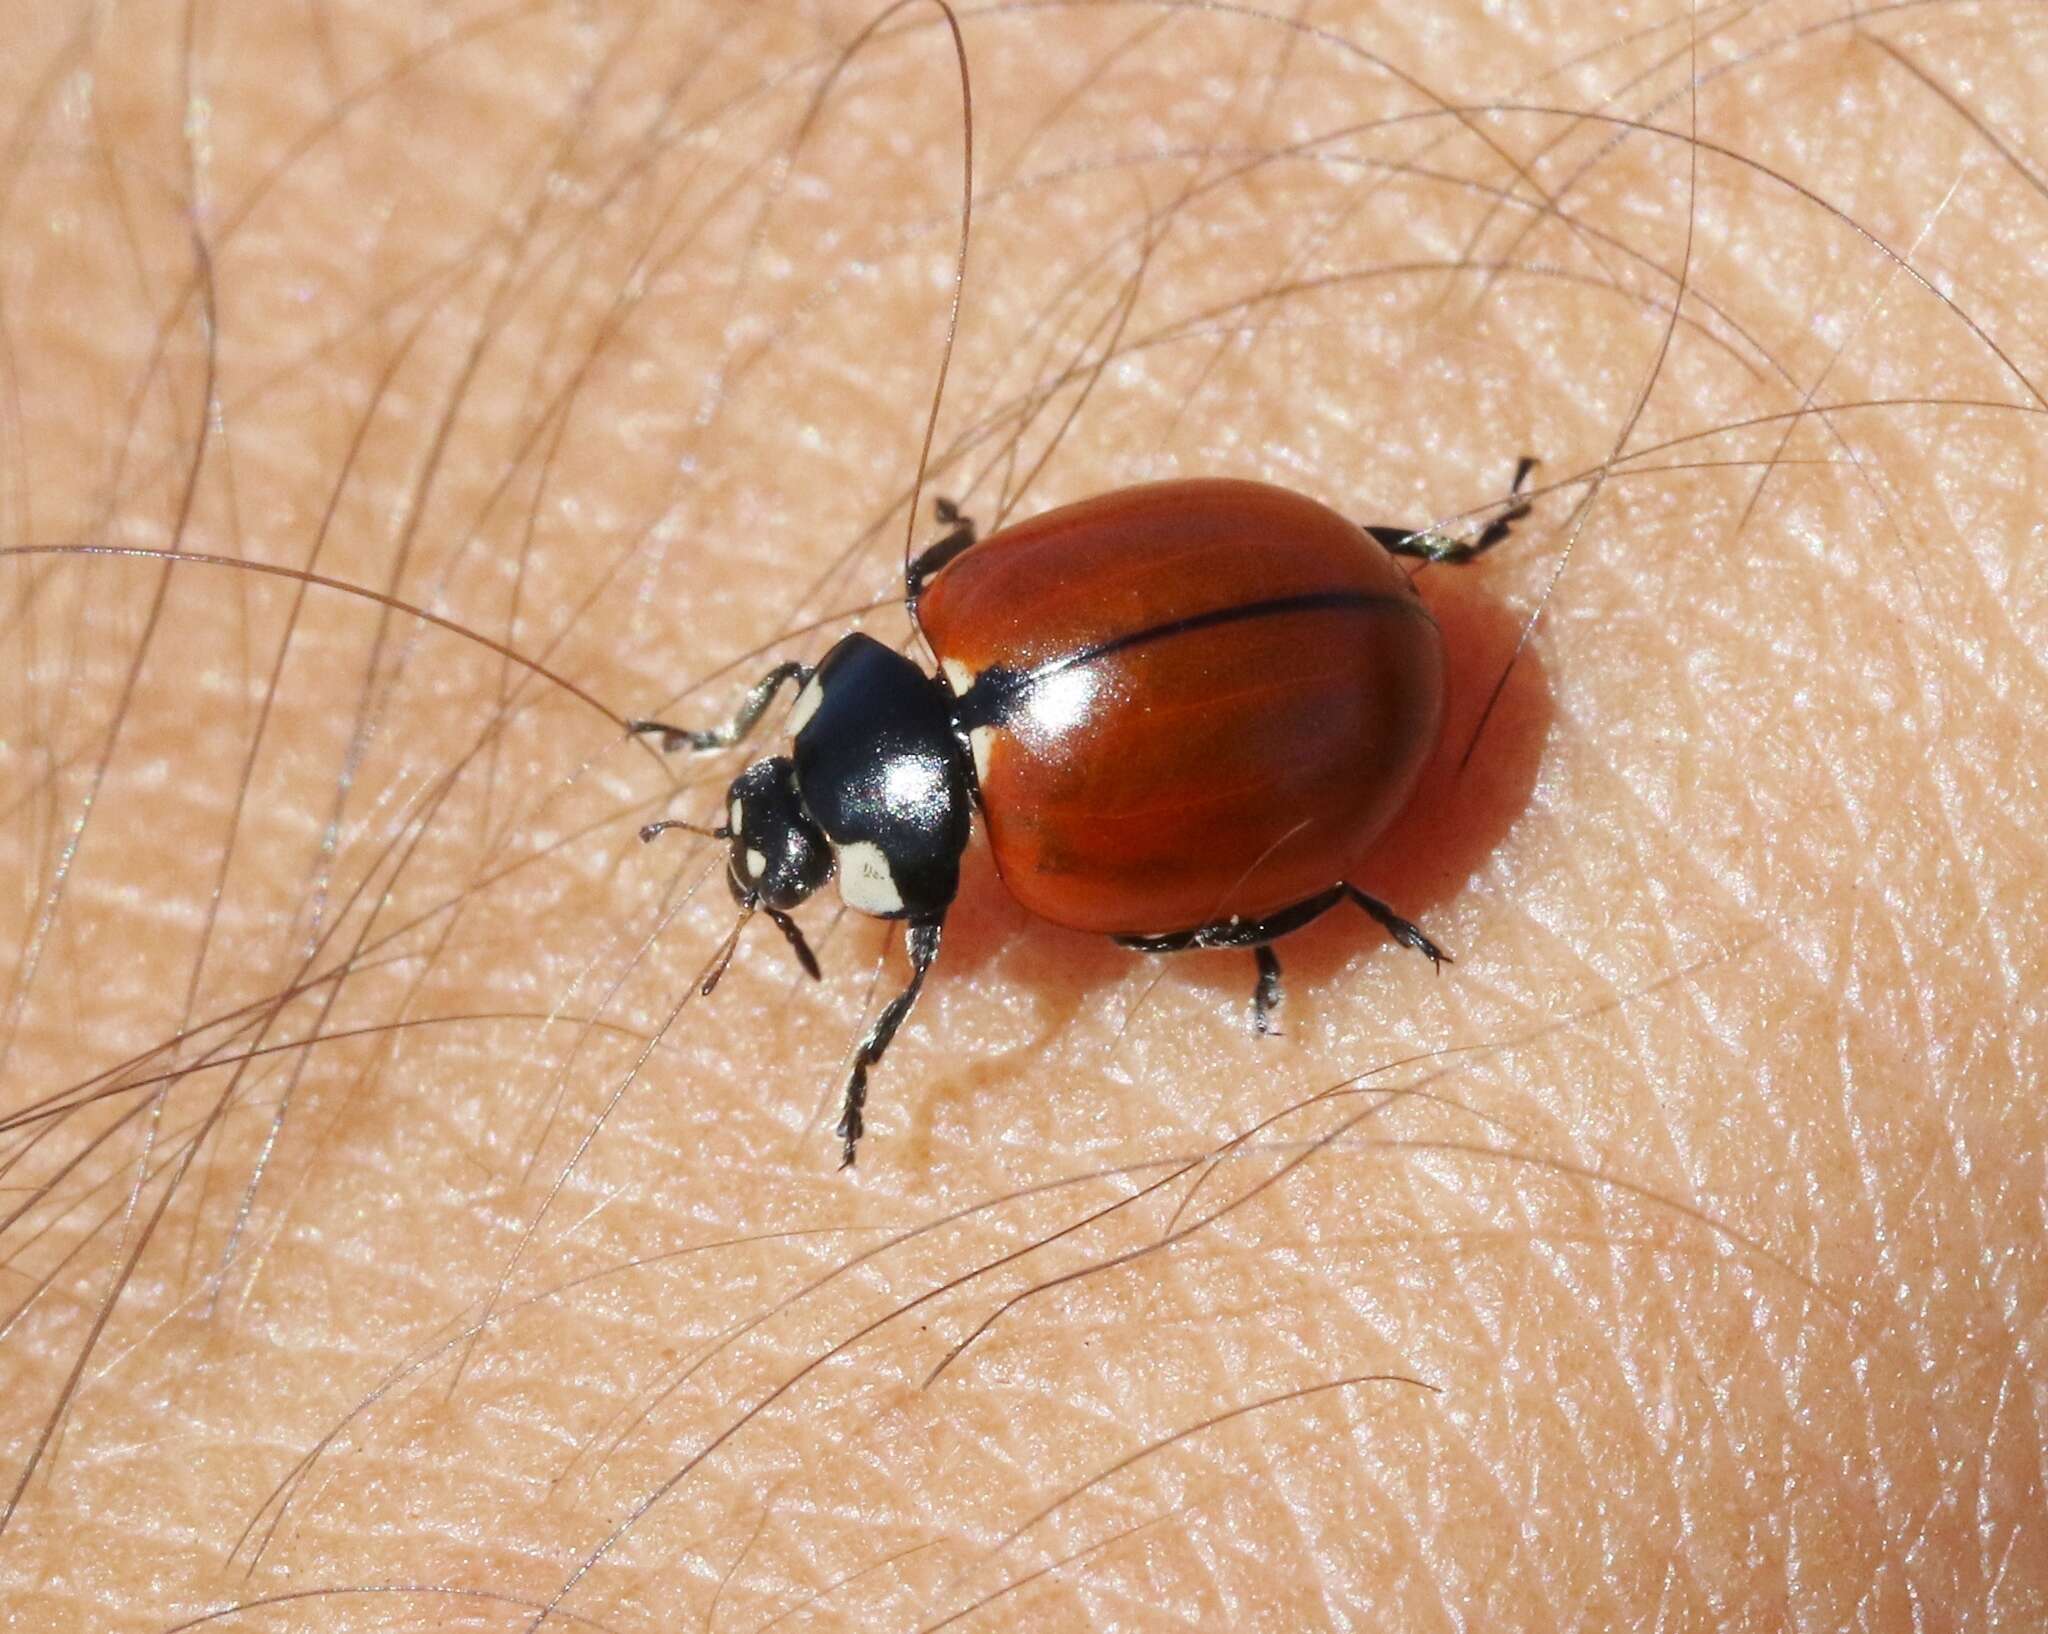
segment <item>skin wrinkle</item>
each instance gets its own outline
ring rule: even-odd
[[[1517,615],[1640,391],[1650,404],[1534,644],[1555,709],[1528,809],[1438,888],[1399,903],[1460,956],[1440,981],[1354,924],[1320,926],[1284,947],[1287,1039],[1246,1036],[1248,959],[1143,960],[1032,923],[981,864],[930,991],[879,1076],[856,1178],[802,1130],[859,1021],[885,938],[857,918],[799,984],[772,937],[691,1005],[573,1168],[638,1036],[644,1045],[732,921],[681,842],[665,856],[630,836],[648,816],[705,816],[733,761],[658,764],[537,677],[418,624],[395,632],[404,664],[364,667],[378,614],[277,579],[171,569],[165,636],[140,646],[153,566],[39,557],[0,568],[16,725],[0,755],[1,901],[18,948],[94,766],[112,758],[25,1009],[0,1120],[68,1089],[105,1098],[14,1130],[0,1124],[0,1476],[9,1484],[73,1363],[119,1242],[147,1105],[168,1090],[137,1223],[197,1150],[0,1552],[0,1600],[32,1627],[523,1627],[636,1502],[738,1412],[852,1332],[1116,1194],[1106,1183],[1020,1198],[819,1282],[871,1239],[745,1240],[744,1224],[905,1228],[1088,1168],[1183,1153],[1195,1167],[1140,1205],[882,1326],[736,1435],[553,1614],[567,1627],[2022,1627],[2040,1619],[2039,723],[2025,472],[1969,523],[2011,547],[1955,536],[1978,447],[2023,458],[2038,416],[1850,408],[1858,400],[2019,389],[1954,316],[1777,185],[1708,159],[1685,212],[1687,49],[1699,49],[1702,134],[1786,172],[1897,248],[1915,242],[1961,143],[1987,186],[1978,209],[1948,211],[1912,257],[2036,382],[2048,377],[2014,246],[2045,206],[2007,158],[2040,149],[2025,22],[2002,8],[1840,6],[1523,16],[1508,34],[1441,7],[1426,37],[1370,8],[995,7],[969,13],[979,162],[965,310],[928,493],[990,522],[1141,476],[1225,469],[1415,525],[1495,494],[1516,453],[1542,458],[1539,512],[1476,576]],[[880,7],[478,7],[425,25],[324,3],[259,25],[241,6],[49,23],[1,74],[6,545],[87,537],[74,518],[193,518],[179,544],[302,562],[332,502],[325,571],[397,587],[392,540],[411,538],[403,592],[571,679],[615,714],[715,715],[774,656],[737,654],[831,602],[886,596],[927,407],[958,197],[958,94],[935,11],[913,6],[838,81],[783,182],[776,157],[831,66]],[[1606,997],[1606,1016],[1494,1055],[1257,1188],[1347,1110],[1277,1124],[1273,1149],[1210,1169],[1198,1161],[1338,1077],[1432,1046],[1485,1042]],[[1141,1463],[992,1565],[994,1541],[1096,1469],[1264,1395],[1385,1367],[1446,1392],[1429,1404],[1279,1417]],[[203,193],[234,211],[215,240],[220,434],[199,443],[189,233],[147,183],[175,172],[179,98],[202,86]],[[334,853],[330,949],[279,954],[352,722],[370,721]],[[1024,1302],[925,1389],[916,1383],[998,1303],[1240,1198],[1198,1237]],[[292,1461],[350,1421],[281,1511],[255,1572],[222,1563]],[[236,1250],[236,1297],[209,1297],[266,1129],[297,1081]],[[1371,57],[1410,71],[1467,122],[1363,123],[1415,102]],[[668,1394],[705,1344],[808,1290]],[[1596,122],[1474,112],[1491,99],[1597,112]],[[555,1017],[504,1037],[435,1016]],[[717,87],[677,71],[718,39]],[[1892,293],[1823,376],[1831,339]],[[113,736],[109,710],[135,664],[135,708]],[[1467,126],[1538,176],[1548,207]],[[1698,233],[1682,307],[1678,228]]]

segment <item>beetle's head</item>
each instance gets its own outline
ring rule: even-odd
[[[792,760],[775,756],[748,767],[727,789],[726,821],[713,829],[680,819],[665,819],[643,826],[639,836],[646,842],[673,828],[730,842],[727,882],[741,911],[737,922],[702,979],[699,990],[707,996],[717,985],[734,954],[745,926],[757,911],[765,913],[783,934],[807,974],[818,980],[820,969],[801,932],[786,910],[801,904],[833,874],[834,854],[825,836],[804,807],[798,793]]]
[[[731,782],[726,797],[726,820],[712,835],[731,841],[727,879],[736,900],[744,907],[760,906],[785,911],[802,903],[831,877],[834,855],[828,840],[803,807],[797,788],[792,760],[779,756],[753,763]]]

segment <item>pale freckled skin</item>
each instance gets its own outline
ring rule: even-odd
[[[153,563],[12,564],[7,1107],[89,1079],[338,960],[360,973],[221,1052],[329,1038],[257,1058],[175,1198],[0,1546],[0,1607],[30,1629],[160,1630],[268,1594],[407,1585],[407,1593],[313,1595],[217,1628],[520,1628],[629,1514],[758,1402],[774,1402],[654,1507],[563,1605],[620,1630],[925,1627],[1053,1561],[1078,1558],[954,1627],[2036,1627],[2048,1605],[2039,1310],[2046,797],[2038,496],[2048,481],[2039,415],[1843,409],[1679,444],[1639,463],[1781,461],[1610,479],[1579,537],[1534,648],[1552,708],[1538,770],[1504,834],[1402,904],[1458,961],[1439,975],[1353,917],[1288,942],[1287,1037],[1260,1039],[1241,953],[1160,962],[1032,924],[972,850],[944,954],[878,1073],[858,1170],[816,1116],[864,1019],[903,979],[900,934],[846,914],[800,913],[826,978],[812,985],[759,918],[711,999],[689,998],[733,920],[720,846],[636,826],[669,811],[710,823],[739,765],[786,743],[788,709],[723,758],[656,754],[479,647],[327,591],[311,595],[235,816],[292,585],[183,566],[167,582],[150,659],[116,736],[123,666],[152,626]],[[294,148],[376,66],[434,39],[384,12],[220,10],[189,90],[212,110],[202,207],[189,210],[164,19],[24,16],[5,106],[31,133],[1,241],[20,437],[0,463],[7,539],[164,545],[200,429],[213,425],[184,549],[302,566],[384,590],[547,663],[618,714],[712,724],[770,661],[747,654],[785,626],[901,588],[901,502],[925,413],[957,189],[957,90],[944,37],[919,23],[829,98],[786,176],[764,134],[788,136],[814,75],[770,127],[731,111],[579,231],[518,241],[563,280],[503,314],[490,307],[511,222],[547,162],[563,209],[598,199],[677,64],[711,65],[682,105],[752,84],[873,14],[536,12]],[[1552,225],[1520,245],[1531,187],[1487,226],[1474,259],[1521,267],[1443,272],[1507,165],[1470,129],[1428,148],[1423,97],[1364,59],[1216,14],[1003,14],[971,23],[984,204],[941,448],[1106,342],[1135,250],[1112,256],[1078,319],[1058,304],[1080,258],[1247,150],[1397,118],[1326,167],[1276,164],[1162,235],[1123,343],[1022,507],[1212,467],[1420,526],[1496,495],[1521,452],[1542,463],[1537,512],[1468,582],[1521,610],[1539,594],[1656,358],[1670,282]],[[1852,232],[1751,172],[1706,158],[1679,349],[1628,449],[1823,403],[1917,395],[2029,401],[1971,333]],[[1948,287],[2037,383],[2040,286],[2013,224],[2048,230],[2048,210],[1952,109],[1823,11],[1763,18],[1701,49],[1703,130],[1789,168]],[[163,1177],[234,1069],[183,1081],[68,1182],[75,1207],[32,1238],[0,1234],[0,1475],[10,1491]],[[1558,10],[1524,34],[1439,6],[1425,46],[1382,7],[1309,10],[1446,99],[1616,109],[1683,131],[1683,71],[1618,92],[1664,53],[1684,61],[1684,9]],[[1387,1107],[1218,1225],[1019,1306],[926,1384],[999,1303],[1030,1284],[1158,1245],[1375,1103],[1334,1098],[1275,1123],[1267,1151],[1189,1175],[820,1359],[886,1313],[1163,1178],[1348,1076],[1422,1051],[1499,1045],[1395,1078],[1428,1097]],[[1689,172],[1671,144],[1582,131],[1540,178],[1591,229],[1674,271]],[[2048,105],[2024,45],[1993,13],[1883,35],[1927,75],[2008,118]],[[225,233],[232,203],[290,159],[236,241],[211,245],[215,299],[166,332],[195,223]],[[345,1422],[252,1574],[226,1557],[294,1461]],[[1006,468],[978,450],[931,475],[986,531]],[[734,1325],[915,1227],[677,1382]],[[1861,160],[1836,124],[1841,83],[1885,133]],[[653,292],[587,374],[601,320],[624,288]],[[1206,168],[1126,172],[1135,147],[1208,148]],[[439,321],[405,302],[437,269],[468,268]],[[1529,113],[1482,132],[1526,160],[1553,128]],[[759,156],[761,218],[708,209]],[[1169,332],[1279,320],[1217,355]],[[0,1189],[44,1179],[77,1120],[38,1145]],[[1327,269],[1418,262],[1404,277],[1307,289]],[[1072,393],[1052,397],[1010,472],[1029,470]],[[436,443],[477,335],[490,336],[450,434]],[[441,449],[419,528],[391,525]],[[716,273],[751,253],[754,283],[730,306]],[[1147,1444],[1211,1426],[1072,1498]],[[1973,473],[2010,463],[2028,480],[1988,490]],[[1409,179],[1346,216],[1372,175]]]

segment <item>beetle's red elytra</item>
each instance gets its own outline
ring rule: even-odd
[[[843,901],[858,912],[907,922],[911,977],[858,1044],[837,1132],[850,1165],[863,1129],[867,1076],[915,1003],[938,949],[977,810],[1004,885],[1034,914],[1151,952],[1240,947],[1255,955],[1254,1020],[1263,1033],[1282,994],[1273,942],[1347,900],[1439,965],[1447,956],[1417,928],[1346,878],[1411,797],[1442,730],[1446,664],[1441,634],[1396,557],[1466,563],[1500,542],[1530,505],[1518,495],[1534,461],[1521,460],[1501,513],[1472,540],[1355,523],[1315,500],[1272,484],[1230,479],[1187,479],[1124,489],[1051,511],[978,540],[973,524],[943,499],[936,508],[946,534],[908,565],[905,604],[937,659],[936,676],[865,634],[843,637],[816,666],[789,661],[768,672],[724,727],[692,729],[636,720],[668,749],[724,749],[749,733],[787,682],[800,686],[788,720],[793,752],[756,761],[732,781],[716,828],[671,819],[646,826],[643,839],[679,827],[729,841],[728,883],[745,917],[766,912],[814,977],[817,963],[790,912],[835,875]]]
[[[1441,728],[1444,687],[1443,639],[1394,558],[1326,506],[1282,488],[1242,480],[1188,480],[1123,490],[1052,511],[999,533],[937,574],[918,604],[923,630],[967,721],[985,829],[1004,884],[1034,914],[1073,928],[1116,935],[1166,935],[1233,917],[1260,920],[1341,880],[1411,796]]]

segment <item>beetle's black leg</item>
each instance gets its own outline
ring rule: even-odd
[[[1393,912],[1386,904],[1346,883],[1342,883],[1256,922],[1230,918],[1184,932],[1153,936],[1119,935],[1113,938],[1122,945],[1143,952],[1168,953],[1201,949],[1252,948],[1259,954],[1259,981],[1254,996],[1255,1021],[1261,1033],[1272,1031],[1268,1013],[1280,1003],[1279,964],[1264,945],[1304,926],[1342,902],[1351,900],[1383,927],[1400,944],[1426,955],[1438,967],[1453,960],[1415,925]]]
[[[906,572],[906,600],[914,607],[928,581],[952,561],[977,543],[978,535],[975,523],[960,512],[956,504],[947,498],[938,498],[933,506],[938,523],[950,530],[911,561]]]
[[[1392,527],[1366,526],[1364,530],[1391,554],[1420,559],[1427,562],[1458,565],[1471,562],[1509,537],[1516,522],[1531,512],[1531,502],[1523,498],[1505,509],[1471,541],[1462,541],[1430,532],[1412,532]],[[1508,495],[1517,495],[1537,461],[1528,455],[1520,457]]]
[[[1456,962],[1412,923],[1395,913],[1386,904],[1347,884],[1344,888],[1350,899],[1382,926],[1397,942],[1426,956],[1438,970],[1443,963]]]
[[[909,984],[882,1011],[856,1049],[852,1070],[845,1090],[842,1117],[835,1131],[843,1140],[842,1169],[854,1164],[857,1145],[864,1128],[863,1114],[869,1068],[878,1062],[919,996],[924,980],[939,950],[942,921],[912,921],[907,934],[906,947],[913,971]]]
[[[779,689],[792,679],[800,685],[811,678],[815,667],[795,660],[776,666],[748,692],[738,712],[725,725],[710,729],[684,728],[649,720],[632,720],[625,723],[630,734],[660,734],[662,751],[671,753],[685,748],[698,752],[728,747],[743,739],[767,710]]]
[[[1165,953],[1199,949],[1256,948],[1302,927],[1343,901],[1350,886],[1341,883],[1259,921],[1248,921],[1238,918],[1219,921],[1184,932],[1156,936],[1116,935],[1118,943],[1139,951]]]
[[[1258,973],[1253,998],[1255,1028],[1260,1035],[1271,1035],[1276,1031],[1270,1019],[1270,1013],[1282,1003],[1281,965],[1270,946],[1262,944],[1253,949]]]
[[[1223,920],[1185,932],[1154,936],[1121,935],[1114,938],[1122,945],[1144,952],[1167,953],[1200,949],[1250,948],[1254,953],[1258,972],[1253,998],[1254,1027],[1263,1037],[1276,1034],[1269,1015],[1282,1002],[1281,967],[1267,943],[1302,927],[1343,901],[1349,887],[1341,884],[1259,921]]]

